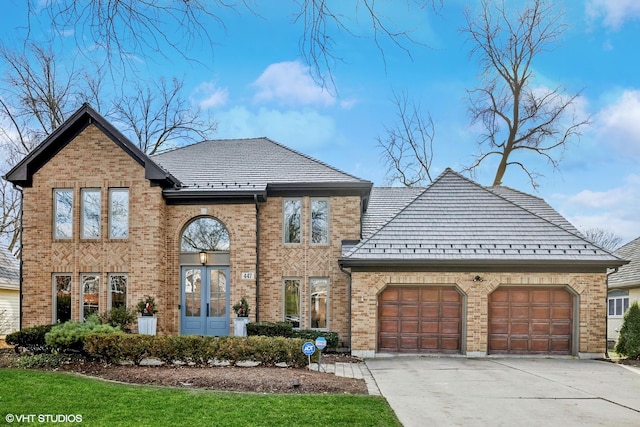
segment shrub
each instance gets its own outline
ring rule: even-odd
[[[114,333],[120,330],[112,326],[100,323],[97,315],[92,315],[84,322],[69,321],[59,325],[55,325],[45,336],[45,341],[47,345],[60,351],[83,351],[86,337],[93,332]]]
[[[625,314],[623,323],[619,334],[619,338],[615,350],[618,353],[631,359],[640,359],[640,306],[636,300],[629,308]]]
[[[54,325],[42,325],[39,326],[28,328],[7,335],[5,340],[7,344],[15,345],[16,351],[21,347],[33,353],[44,353],[52,351],[47,345],[45,339],[45,335],[51,330]]]
[[[293,329],[291,324],[287,322],[256,322],[247,324],[247,336],[254,336],[256,335],[261,336],[266,336],[273,337],[277,336],[284,337],[291,337],[293,333]]]
[[[60,354],[40,354],[24,355],[18,358],[15,363],[15,367],[28,369],[31,368],[56,368],[68,361],[68,357],[64,355]]]
[[[111,334],[92,333],[86,336],[85,350],[92,355],[100,358],[109,363],[117,363],[125,361],[131,361],[138,365],[143,358],[155,358],[168,363],[178,362],[205,365],[215,360],[224,361],[235,364],[241,361],[256,361],[268,367],[283,362],[290,366],[297,367],[306,365],[308,361],[307,357],[302,352],[303,340],[278,337],[255,336],[246,338],[240,337],[224,337],[216,338],[212,337],[188,335],[184,336],[157,336],[117,333]],[[311,359],[317,361],[317,352]]]
[[[107,324],[114,327],[119,327],[123,332],[130,333],[131,331],[131,326],[135,321],[137,317],[137,313],[135,311],[127,309],[124,305],[113,309],[109,311],[103,313],[99,316],[101,324]]]

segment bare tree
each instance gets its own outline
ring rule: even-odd
[[[327,0],[296,0],[300,8],[294,22],[302,21],[304,26],[303,34],[300,40],[300,51],[310,68],[313,79],[324,87],[329,86],[336,87],[331,71],[335,64],[340,60],[335,53],[335,43],[332,36],[333,32],[344,32],[355,37],[361,37],[354,29],[354,23],[361,11],[363,15],[368,21],[373,34],[372,38],[386,65],[386,59],[381,40],[385,39],[411,57],[410,46],[423,45],[412,37],[412,29],[402,28],[396,28],[397,24],[380,12],[376,5],[375,0],[359,0],[353,3],[354,10],[353,15],[356,19],[351,20],[342,13],[335,12]],[[430,7],[435,13],[443,5],[443,0],[405,0],[405,6],[410,9],[415,8],[421,11]],[[335,8],[342,8],[345,4],[339,3]],[[403,7],[400,3],[394,7]]]
[[[213,47],[217,41],[211,29],[217,27],[224,31],[226,27],[222,17],[224,12],[230,10],[238,14],[246,13],[261,19],[258,5],[254,2],[243,0],[232,1],[222,0],[171,0],[160,2],[145,0],[119,0],[115,1],[93,0],[28,0],[29,14],[30,19],[36,20],[44,15],[50,20],[53,35],[73,32],[78,47],[89,56],[94,56],[97,51],[106,55],[106,63],[118,66],[109,68],[124,70],[135,63],[135,58],[154,58],[158,53],[166,58],[169,50],[177,53],[187,60],[199,61],[187,54],[196,42]],[[376,0],[359,0],[346,5],[353,9],[347,14],[337,11],[346,6],[340,3],[333,5],[326,0],[293,0],[294,23],[302,23],[303,27],[300,39],[300,51],[310,67],[312,77],[324,87],[331,86],[335,89],[332,70],[336,62],[342,59],[337,56],[333,34],[341,32],[360,38],[367,37],[358,31],[360,17],[366,20],[367,26],[372,30],[372,38],[386,63],[382,40],[388,41],[411,57],[410,46],[423,44],[412,38],[412,29],[404,28],[381,12]],[[436,12],[443,5],[443,0],[405,0],[404,6],[419,13],[427,7]]]
[[[182,95],[183,83],[175,78],[168,83],[164,78],[148,86],[135,85],[131,95],[115,98],[101,86],[101,70],[64,68],[49,47],[28,42],[23,53],[0,46],[0,58],[4,61],[7,70],[2,80],[5,84],[0,87],[0,148],[2,152],[0,167],[0,177],[61,125],[67,117],[84,102],[90,102],[99,109],[114,105],[104,115],[115,122],[124,124],[124,133],[131,136],[144,152],[152,154],[164,148],[179,145],[198,139],[207,139],[215,130],[216,124],[196,107],[191,105]],[[3,180],[0,187],[0,238],[14,251],[19,240],[20,194],[10,184]]]
[[[392,183],[398,182],[406,186],[422,186],[432,182],[431,168],[434,155],[433,142],[434,144],[435,130],[434,123],[430,115],[425,117],[421,114],[419,106],[409,100],[406,94],[399,95],[395,92],[393,101],[397,109],[397,116],[398,122],[394,127],[386,128],[386,138],[377,137],[378,145],[382,150],[382,157],[387,167],[387,178]]]
[[[125,125],[124,131],[133,134],[140,149],[146,153],[152,155],[163,149],[172,148],[178,145],[183,145],[189,141],[197,141],[209,139],[216,129],[217,124],[208,117],[204,117],[200,109],[192,105],[180,95],[185,84],[176,78],[171,79],[171,84],[162,78],[151,86],[143,86],[136,84],[132,95],[125,95],[114,103],[114,111],[109,116]]]
[[[579,117],[572,109],[579,94],[567,94],[567,90],[561,85],[551,88],[537,87],[533,80],[533,64],[535,59],[545,52],[552,50],[559,42],[566,27],[562,22],[563,13],[549,0],[531,0],[522,10],[512,13],[507,10],[505,3],[482,0],[480,14],[474,15],[467,8],[466,15],[467,25],[463,30],[473,45],[470,54],[478,58],[481,66],[482,86],[469,90],[469,109],[473,123],[481,123],[484,129],[478,143],[480,150],[469,170],[474,170],[489,157],[498,156],[500,160],[495,175],[493,185],[501,185],[508,166],[516,166],[526,173],[534,189],[538,187],[537,179],[541,176],[530,163],[526,164],[520,154],[533,153],[546,159],[554,168],[558,167],[561,153],[572,138],[580,136],[580,129],[590,121]]]
[[[612,252],[619,248],[619,247],[622,242],[622,238],[612,232],[605,230],[601,228],[589,228],[591,229],[583,230],[583,234],[587,240],[597,245],[602,248]]]

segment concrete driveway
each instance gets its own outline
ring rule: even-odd
[[[530,358],[487,358],[475,359],[460,357],[443,358],[433,357],[395,357],[367,359],[366,363],[382,394],[387,400],[405,427],[422,426],[605,426],[640,426],[640,370],[601,361],[587,360]]]

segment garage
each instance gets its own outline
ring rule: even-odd
[[[573,338],[573,295],[566,289],[562,287],[500,287],[489,296],[489,354],[535,354],[568,355],[572,354]]]
[[[462,297],[455,287],[447,286],[389,286],[378,295],[378,352],[433,353],[460,353],[462,337]]]

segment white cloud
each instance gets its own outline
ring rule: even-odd
[[[640,18],[640,2],[637,0],[590,0],[586,6],[586,12],[588,17],[594,20],[602,18],[604,25],[616,30],[620,29],[626,20],[631,20]]]
[[[320,114],[315,111],[307,110],[300,111],[290,110],[285,111],[263,108],[253,112],[245,107],[237,107],[221,113],[216,116],[219,122],[218,136],[222,138],[255,137],[265,136],[290,147],[304,152],[309,149],[319,147],[334,142],[336,138],[336,127],[332,118]]]
[[[269,65],[262,74],[252,85],[257,87],[258,91],[254,98],[254,102],[259,103],[273,101],[277,101],[284,105],[312,105],[329,106],[335,104],[336,98],[313,81],[309,74],[309,68],[297,61],[290,62],[282,62]]]
[[[559,200],[561,205],[559,211],[573,224],[581,230],[593,228],[600,228],[614,233],[622,237],[625,242],[640,236],[640,218],[637,213],[640,209],[640,175],[628,175],[620,186],[601,191],[583,190],[573,195],[554,195],[554,199]]]
[[[640,91],[631,91],[629,90],[622,93],[614,103],[605,107],[594,116],[594,128],[599,139],[610,144],[619,150],[623,155],[640,158]]]
[[[205,99],[201,99],[197,102],[200,107],[204,109],[219,107],[226,105],[229,96],[229,92],[227,88],[220,88],[213,82],[202,82],[195,90],[196,97],[202,97]]]

